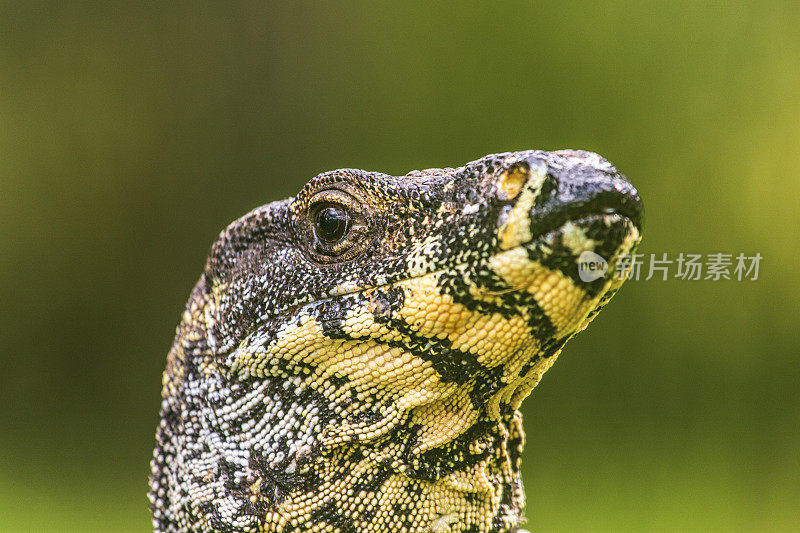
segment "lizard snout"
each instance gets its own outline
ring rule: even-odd
[[[623,227],[623,230],[609,231],[607,235],[617,241],[622,234],[641,231],[643,208],[638,192],[623,175],[606,160],[595,153],[580,151],[561,151],[549,153],[536,153],[510,163],[496,175],[495,188],[497,199],[507,204],[501,209],[498,221],[498,238],[500,250],[506,250],[545,238],[551,233],[560,231],[568,223],[584,223],[590,220],[601,221],[606,228]],[[601,241],[604,231],[597,231],[595,236]]]
[[[563,151],[556,153],[558,159],[550,163],[545,177],[530,212],[531,231],[534,236],[541,235],[570,221],[575,221],[586,217],[597,216],[618,215],[627,219],[641,232],[643,208],[638,192],[631,184],[624,175],[620,174],[607,160],[594,153],[579,151]]]

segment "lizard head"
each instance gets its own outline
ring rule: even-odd
[[[295,491],[311,493],[327,467],[361,447],[359,458],[348,463],[351,470],[380,455],[408,479],[435,480],[454,472],[486,467],[496,428],[504,426],[505,438],[522,440],[516,410],[571,337],[585,326],[623,283],[626,264],[639,241],[642,209],[637,192],[610,163],[593,153],[577,151],[526,151],[488,156],[459,168],[419,170],[400,177],[349,169],[324,173],[311,180],[295,197],[258,208],[229,226],[212,247],[204,273],[190,300],[165,372],[162,420],[180,412],[181,424],[158,438],[170,442],[173,456],[189,445],[198,455],[184,461],[194,480],[182,491],[203,496],[192,503],[195,515],[220,519],[221,508],[236,509],[259,525]],[[521,495],[504,497],[506,524],[518,519]],[[518,453],[510,447],[506,484],[517,483]],[[168,467],[159,467],[153,478],[163,478]]]
[[[222,365],[244,376],[262,374],[273,363],[307,362],[319,375],[348,381],[365,397],[379,394],[405,411],[452,393],[470,394],[475,410],[496,413],[501,401],[515,408],[570,336],[582,329],[621,285],[625,263],[638,241],[642,207],[636,190],[608,162],[592,152],[521,152],[488,156],[460,168],[417,171],[400,178],[357,170],[339,170],[318,175],[293,199],[259,208],[227,229],[213,248],[206,272],[214,296],[213,339],[221,345]],[[606,268],[605,274],[581,271],[588,254]]]

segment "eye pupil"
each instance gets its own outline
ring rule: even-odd
[[[345,210],[336,206],[329,206],[320,210],[317,216],[316,223],[316,231],[320,239],[329,242],[333,242],[337,241],[343,237],[348,228],[349,220],[349,216]]]

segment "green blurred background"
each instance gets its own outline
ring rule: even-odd
[[[399,174],[418,168],[458,165],[488,153],[529,148],[584,148],[606,155],[638,186],[647,208],[643,253],[762,253],[758,281],[631,281],[585,333],[574,340],[525,405],[529,442],[524,463],[530,529],[538,531],[791,531],[800,529],[800,285],[800,219],[800,8],[798,3],[599,2],[459,3],[446,7],[412,3],[231,3],[43,2],[0,2],[0,514],[2,531],[147,531],[150,526],[145,494],[163,364],[188,292],[201,271],[209,244],[226,224],[257,205],[288,196],[318,172],[348,166]]]

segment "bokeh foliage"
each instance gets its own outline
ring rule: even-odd
[[[458,165],[487,153],[528,148],[583,148],[600,152],[620,167],[639,188],[647,207],[643,253],[760,252],[764,257],[758,281],[631,281],[585,334],[576,338],[525,405],[529,442],[524,463],[530,528],[539,531],[790,531],[800,523],[799,221],[800,165],[800,4],[788,2],[594,2],[458,3],[447,6],[410,2],[314,3],[64,2],[0,2],[0,515],[4,530],[147,531],[149,524],[145,492],[164,359],[186,298],[213,238],[228,222],[261,203],[288,196],[317,172],[349,166],[400,174],[415,168]]]

